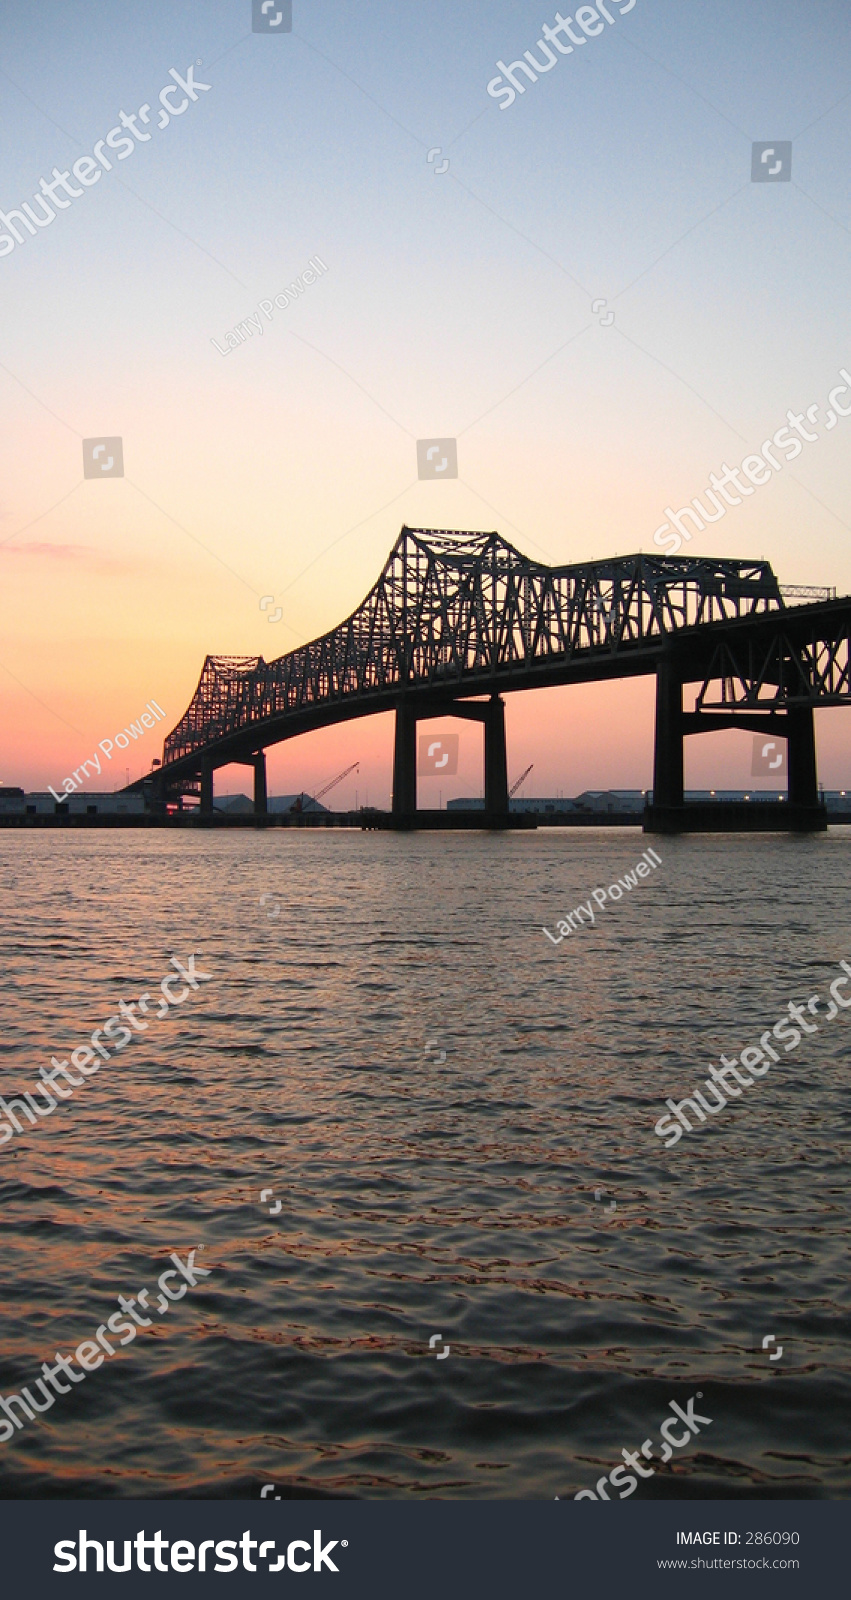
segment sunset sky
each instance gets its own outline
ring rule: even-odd
[[[2,783],[54,787],[155,698],[167,719],[129,752],[137,778],[191,699],[206,653],[275,657],[343,620],[369,590],[402,526],[498,530],[530,556],[560,563],[654,549],[653,532],[721,472],[827,396],[851,361],[848,297],[851,214],[850,10],[846,0],[714,0],[710,7],[660,0],[608,0],[613,19],[503,109],[486,86],[556,20],[547,3],[359,7],[294,0],[292,34],[253,34],[250,0],[47,0],[4,11],[0,76],[1,212],[18,208],[147,103],[152,109],[131,151],[59,209],[54,221],[0,255],[2,478],[0,489]],[[690,553],[769,559],[782,582],[851,588],[851,415],[690,544]],[[509,698],[509,779],[534,761],[528,794],[649,785],[652,765],[653,685],[649,680]],[[384,715],[280,745],[269,753],[270,793],[315,788],[357,758],[362,769],[335,792],[335,803],[390,803],[392,719]],[[687,742],[687,784],[737,788],[750,783],[751,736],[738,732]],[[835,710],[818,714],[819,776],[827,787],[851,787],[851,719]],[[317,255],[328,270],[225,357],[213,344],[294,281]],[[458,480],[417,481],[416,439],[458,438]],[[792,140],[792,182],[751,183],[752,141]],[[461,723],[461,764],[441,798],[481,792],[481,730]],[[121,437],[125,478],[83,479],[83,439]],[[160,92],[190,66],[205,90],[160,128]],[[250,772],[234,767],[217,775],[217,792],[249,790]],[[258,602],[271,593],[284,616],[272,624]],[[124,763],[92,788],[124,782]]]

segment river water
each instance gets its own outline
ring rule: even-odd
[[[718,1114],[667,1150],[653,1131],[667,1098],[691,1095],[723,1052],[735,1057],[796,1002],[822,994],[851,957],[851,830],[808,839],[709,837],[653,841],[663,864],[556,948],[541,930],[634,867],[648,841],[636,830],[547,829],[524,835],[337,832],[0,832],[3,964],[2,1095],[19,1094],[129,1001],[157,989],[173,955],[211,975],[42,1118],[0,1145],[1,1394],[8,1397],[105,1325],[118,1300],[149,1288],[148,1326],[0,1445],[2,1496],[177,1496],[342,1495],[369,1498],[565,1498],[588,1488],[647,1440],[653,1457],[635,1497],[840,1497],[849,1494],[847,1137],[851,1012],[841,1011]],[[193,1249],[209,1275],[160,1313],[156,1278]],[[699,1392],[700,1432],[662,1465],[659,1424]]]

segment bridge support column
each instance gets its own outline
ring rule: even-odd
[[[253,755],[252,762],[254,773],[254,815],[266,815],[268,810],[267,793],[266,758],[264,750]]]
[[[790,805],[815,807],[819,805],[813,707],[792,707],[787,714],[788,736],[788,796]]]
[[[213,766],[209,760],[202,760],[200,776],[200,796],[199,815],[204,816],[211,816],[213,812]]]
[[[494,815],[508,815],[509,805],[504,701],[496,693],[489,698],[484,725],[485,797],[485,811]]]
[[[145,800],[145,806],[152,814],[159,815],[165,814],[167,807],[167,793],[163,780],[155,773],[151,778],[147,790],[147,795],[143,789]]]
[[[401,702],[396,709],[393,780],[392,813],[396,820],[413,818],[417,808],[416,751],[416,716],[413,708]]]
[[[682,807],[684,803],[684,767],[682,689],[682,679],[672,661],[662,660],[657,670],[653,802],[654,808]]]

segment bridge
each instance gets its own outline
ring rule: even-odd
[[[159,807],[185,794],[199,793],[201,815],[213,813],[213,771],[230,763],[253,768],[255,812],[266,812],[265,752],[270,746],[317,728],[389,710],[395,711],[392,817],[398,827],[416,824],[416,726],[419,719],[450,716],[476,720],[484,725],[485,823],[508,821],[508,796],[504,693],[650,674],[656,675],[654,790],[647,826],[666,829],[689,826],[684,806],[683,740],[685,736],[735,726],[788,741],[788,801],[773,807],[775,826],[824,826],[818,791],[813,709],[818,706],[851,704],[851,597],[837,598],[834,590],[781,587],[769,562],[643,554],[555,567],[531,561],[498,534],[403,528],[373,588],[358,608],[332,631],[278,658],[207,656],[191,705],[165,740],[161,767],[144,784]],[[692,710],[682,703],[685,685],[697,686]]]

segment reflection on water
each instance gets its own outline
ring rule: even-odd
[[[127,1298],[201,1243],[211,1276],[0,1449],[0,1492],[7,1495],[254,1496],[272,1480],[279,1494],[564,1498],[594,1484],[699,1388],[713,1425],[639,1486],[642,1497],[847,1495],[847,1202],[841,1138],[846,1128],[851,1012],[811,1039],[714,1121],[666,1151],[652,1131],[668,1095],[681,1099],[724,1051],[732,1055],[851,959],[847,885],[851,837],[656,840],[662,868],[578,935],[553,948],[541,930],[632,868],[645,842],[633,831],[544,830],[532,835],[392,835],[337,832],[0,834],[5,975],[0,1090],[31,1090],[40,1066],[71,1051],[118,1007],[158,984],[172,957],[201,951],[212,981],[102,1067],[51,1115],[0,1147],[2,1342],[0,1393],[20,1392],[58,1352],[70,1355]]]

